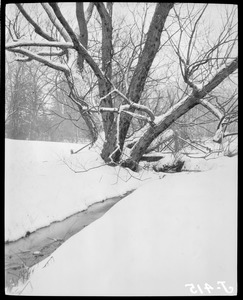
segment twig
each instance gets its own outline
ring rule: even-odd
[[[59,238],[54,238],[46,237],[49,239],[54,241],[55,242],[63,242],[63,239]]]
[[[67,162],[63,159],[62,160],[67,167],[75,173],[82,173],[87,172],[93,169],[99,168],[103,166],[108,165],[108,163],[102,164],[97,166],[82,170],[81,172],[81,170],[77,171],[73,169],[73,168],[69,166]]]
[[[92,144],[92,142],[88,144],[76,151],[74,152],[71,148],[71,154],[75,154],[79,152],[91,144]]]
[[[230,133],[225,133],[224,132],[223,137],[233,136],[234,135],[238,135],[238,132],[234,132]]]
[[[24,267],[27,268],[25,267],[29,268],[28,267],[20,256],[15,252],[11,250],[11,252],[19,258],[23,264]]]
[[[190,143],[184,139],[179,136],[177,137],[191,146],[204,153],[207,154],[207,152],[205,152],[205,151]]]
[[[43,267],[44,269],[52,258],[54,260],[53,256],[51,256]]]
[[[30,284],[33,290],[33,287],[30,281],[28,281],[24,287],[19,293],[19,295],[21,295],[25,288],[26,288],[28,284]]]

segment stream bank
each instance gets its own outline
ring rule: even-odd
[[[92,204],[88,209],[74,214],[61,221],[51,223],[50,225],[39,229],[32,233],[28,234],[24,237],[12,242],[5,243],[5,287],[11,289],[11,287],[16,285],[19,279],[27,280],[29,274],[28,269],[47,257],[53,252],[64,242],[72,236],[94,221],[98,219],[103,215],[114,205],[133,191],[129,191],[121,196],[113,197],[97,203]]]

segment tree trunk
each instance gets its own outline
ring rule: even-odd
[[[179,102],[160,118],[159,122],[153,127],[149,127],[147,131],[144,134],[134,146],[132,149],[130,156],[130,159],[137,163],[139,162],[142,156],[146,151],[149,146],[155,138],[159,136],[162,133],[176,120],[199,103],[197,102],[198,98],[193,95],[191,95],[184,100]]]
[[[181,100],[170,109],[163,115],[157,118],[157,124],[153,127],[149,127],[148,129],[133,147],[129,159],[125,164],[128,168],[130,166],[134,170],[141,158],[151,143],[157,136],[163,132],[176,120],[184,114],[195,106],[202,103],[199,101],[204,97],[223,81],[226,78],[238,68],[238,57],[230,63],[230,64],[220,71],[211,79],[209,83],[199,90],[193,91],[191,95]]]
[[[90,139],[91,139],[93,145],[95,143],[98,137],[98,132],[97,127],[95,123],[94,119],[91,114],[87,111],[83,111],[79,105],[79,111],[89,130],[90,135]]]
[[[85,19],[83,6],[83,2],[76,2],[76,15],[78,23],[79,29],[79,33],[78,38],[82,45],[87,49],[88,41],[88,35],[87,24]],[[79,52],[77,59],[77,64],[80,71],[81,72],[82,72],[84,64],[84,57]]]
[[[164,27],[165,22],[170,10],[174,4],[172,3],[157,3],[155,10],[149,29],[147,33],[147,38],[142,52],[139,59],[136,67],[126,96],[133,102],[138,103],[142,94],[149,71],[155,57],[158,51],[160,44],[160,40],[162,31]],[[113,157],[114,161],[118,162],[124,145],[125,139],[133,116],[124,113],[121,117],[120,124],[119,129],[120,127],[119,137],[120,149],[116,151]],[[117,140],[116,134],[117,128],[116,124],[113,124],[104,144],[101,155],[105,162],[110,162],[110,155],[115,149]],[[135,108],[130,108],[129,112],[134,112]]]
[[[99,86],[99,97],[101,98],[108,94],[111,90],[111,86],[110,82],[112,75],[112,57],[113,53],[112,38],[112,8],[108,12],[103,2],[94,2],[100,16],[102,25],[102,70],[106,78],[100,78],[98,82]],[[105,135],[106,140],[110,134],[110,131],[114,122],[114,114],[110,112],[102,112],[102,118]],[[113,107],[111,95],[103,99],[100,104],[100,107]],[[112,6],[112,4],[109,5]]]

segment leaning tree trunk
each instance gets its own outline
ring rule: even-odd
[[[131,168],[132,170],[136,170],[138,163],[145,152],[151,143],[155,138],[166,130],[170,125],[184,114],[197,105],[201,103],[200,100],[204,97],[222,82],[226,78],[238,68],[238,57],[230,63],[230,64],[220,71],[203,87],[199,90],[193,91],[191,95],[181,100],[163,115],[157,119],[156,125],[147,129],[147,130],[134,146],[131,151],[130,156],[123,164],[123,166]]]
[[[170,9],[173,7],[174,3],[157,3],[154,14],[147,34],[147,38],[142,52],[139,59],[136,67],[134,71],[128,91],[126,96],[135,103],[138,103],[141,97],[150,68],[157,53],[159,49],[160,43],[161,34]],[[112,153],[112,159],[115,163],[119,161],[129,127],[132,119],[131,115],[126,114],[122,114],[120,121],[120,129],[118,134],[117,132],[117,127],[114,122],[109,133],[106,138],[102,151],[101,156],[105,162],[110,162],[110,156]],[[117,133],[119,140],[119,149],[114,152],[116,148],[117,144]],[[135,110],[132,106],[129,110],[130,112],[134,112]]]

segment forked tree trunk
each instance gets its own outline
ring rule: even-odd
[[[147,33],[147,38],[142,52],[139,59],[129,86],[128,92],[126,96],[135,103],[138,103],[141,97],[150,68],[157,53],[159,49],[160,43],[161,34],[166,20],[170,10],[174,4],[172,3],[157,3],[155,10],[149,29]],[[122,151],[127,133],[132,119],[131,115],[123,114],[122,113],[120,121],[120,129],[118,137],[119,139],[120,148],[112,155],[112,159],[114,162],[118,162]],[[113,125],[110,129],[109,134],[106,135],[106,140],[103,147],[102,151],[101,156],[105,162],[110,162],[110,156],[114,151],[117,145],[117,127],[114,122]],[[134,112],[134,108],[130,108],[129,112]]]

